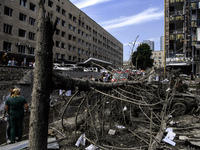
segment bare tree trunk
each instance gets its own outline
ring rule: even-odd
[[[31,112],[29,128],[29,149],[34,150],[42,150],[47,149],[47,144],[48,126],[49,104],[49,100],[52,82],[52,53],[53,41],[52,37],[53,37],[54,28],[52,24],[49,19],[44,17],[44,7],[43,0],[38,0],[39,4],[39,15],[37,29],[36,49],[35,54],[35,61],[34,78],[32,95]]]

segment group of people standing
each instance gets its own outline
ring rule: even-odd
[[[16,66],[18,62],[14,59],[16,58],[9,59],[7,53],[6,53],[2,56],[3,64],[5,65],[12,66]]]
[[[6,133],[7,143],[14,143],[17,141],[21,141],[22,139],[23,126],[23,122],[24,114],[25,116],[28,112],[28,105],[26,99],[22,96],[20,94],[20,89],[18,88],[10,87],[10,94],[6,97],[5,106],[5,111],[3,117],[3,118],[7,117],[7,129]]]

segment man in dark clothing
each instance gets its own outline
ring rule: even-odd
[[[26,99],[24,97],[20,96],[20,90],[19,88],[15,88],[11,97],[10,96],[6,102],[5,108],[7,113],[9,114],[11,127],[11,143],[14,143],[16,135],[18,136],[18,141],[21,141],[22,137],[22,130],[23,130],[22,126],[24,115],[24,107],[26,111],[27,114],[28,110],[28,107]]]

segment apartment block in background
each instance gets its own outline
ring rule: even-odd
[[[157,68],[165,67],[164,66],[164,51],[152,51],[152,56],[151,57],[154,61],[153,66]]]
[[[160,51],[164,51],[164,36],[161,36],[160,39]]]
[[[151,50],[154,51],[154,41],[147,40],[143,40],[143,42],[142,42],[138,45],[144,44],[148,44],[149,45]]]
[[[53,37],[54,43],[53,52],[53,56],[54,62],[75,63],[79,62],[83,62],[89,58],[93,58],[98,59],[112,63],[113,67],[117,68],[123,66],[123,44],[83,12],[75,6],[68,0],[45,0],[45,17],[49,16],[52,21],[58,20],[57,28]],[[36,44],[36,25],[37,27],[39,9],[38,5],[38,1],[34,0],[2,0],[0,3],[0,57],[2,57],[3,53],[7,52],[9,57],[15,57],[19,63],[24,60],[28,63],[29,62],[34,60]]]

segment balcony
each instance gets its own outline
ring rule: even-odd
[[[200,61],[200,56],[195,56],[194,59],[194,61]]]
[[[180,2],[184,2],[184,0],[176,0],[176,3]]]
[[[176,16],[176,20],[178,21],[179,20],[184,20],[184,16]]]

